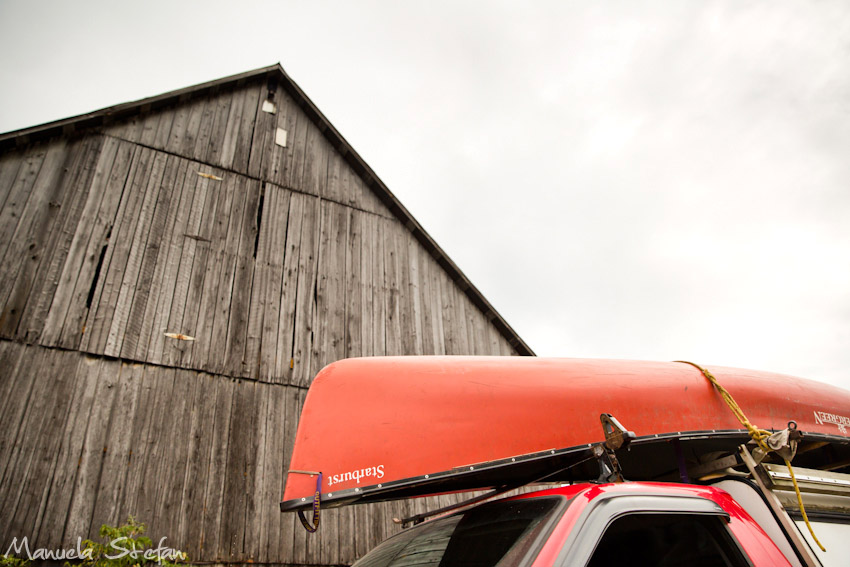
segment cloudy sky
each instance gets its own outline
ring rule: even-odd
[[[777,371],[850,386],[850,2],[785,2],[587,1],[519,2],[364,2],[60,2],[0,0],[0,131],[19,129],[279,62],[538,355],[693,361]]]

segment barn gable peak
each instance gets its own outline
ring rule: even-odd
[[[201,99],[214,97],[219,93],[252,87],[253,98],[247,94],[241,108],[247,113],[256,112],[256,122],[265,121],[267,128],[258,130],[268,138],[257,141],[258,131],[228,133],[222,123],[220,132],[225,135],[242,136],[249,146],[265,148],[260,152],[244,149],[244,144],[232,143],[234,155],[216,156],[221,163],[196,155],[187,157],[229,168],[276,184],[298,188],[299,180],[292,177],[302,175],[306,184],[310,166],[321,167],[326,164],[311,164],[308,158],[303,171],[293,173],[282,166],[282,155],[292,135],[309,135],[317,130],[321,135],[313,142],[330,145],[336,165],[343,168],[342,162],[356,174],[364,197],[367,193],[374,205],[366,208],[395,218],[408,230],[463,292],[520,355],[530,355],[534,353],[390,190],[379,177],[279,64],[269,66],[77,116],[7,133],[0,135],[0,152],[46,139],[71,136],[82,131],[103,131],[108,134],[134,132],[140,137],[144,136],[145,117],[160,112],[175,112],[175,121],[181,110]],[[290,128],[285,125],[306,116],[313,127],[306,133],[303,125]],[[163,144],[187,148],[186,139],[174,141],[165,137]],[[187,111],[181,119],[191,121]]]

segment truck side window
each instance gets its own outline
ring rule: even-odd
[[[495,501],[411,528],[387,540],[355,563],[353,567],[495,567],[507,567],[527,564],[532,561],[544,539],[551,519],[557,515],[559,505],[564,500],[555,496],[524,499]]]
[[[717,516],[674,513],[635,513],[618,517],[606,529],[591,558],[588,567],[606,567],[614,565],[665,567],[745,567],[751,565],[725,525],[725,520]]]

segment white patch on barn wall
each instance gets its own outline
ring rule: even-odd
[[[282,128],[277,128],[275,136],[275,143],[280,146],[286,147],[287,137],[287,131]]]

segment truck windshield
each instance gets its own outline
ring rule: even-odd
[[[426,523],[403,532],[381,544],[353,565],[357,567],[374,567],[463,566],[484,567],[518,565],[537,554],[542,533],[550,523],[545,521],[554,515],[561,498],[557,497],[536,498],[494,502],[475,507],[467,511]]]

